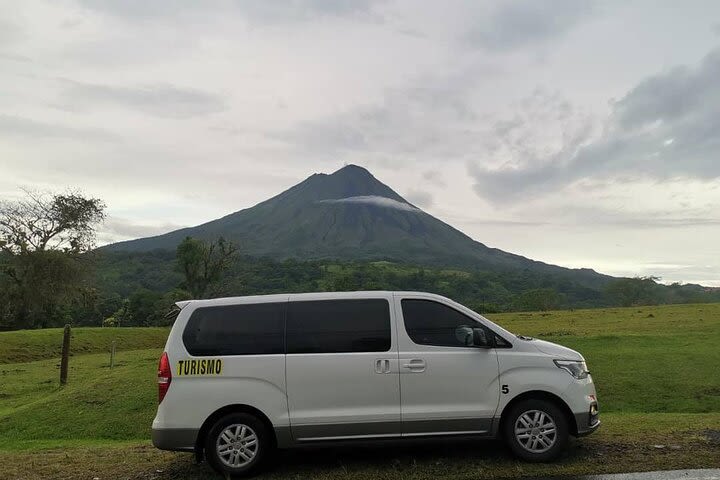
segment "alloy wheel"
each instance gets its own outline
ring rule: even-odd
[[[530,410],[521,414],[517,419],[514,430],[515,436],[519,444],[526,450],[532,453],[539,454],[548,451],[555,444],[557,437],[557,427],[552,417],[545,412],[538,410]]]
[[[216,443],[216,450],[218,457],[223,464],[229,467],[234,468],[244,467],[253,461],[258,452],[259,445],[257,436],[253,429],[244,424],[233,424],[226,427],[218,437]]]

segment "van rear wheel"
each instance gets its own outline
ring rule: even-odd
[[[206,438],[205,447],[205,455],[209,463],[216,471],[231,478],[240,478],[250,476],[258,471],[272,446],[266,426],[258,419],[252,415],[244,413],[234,413],[225,416],[218,420],[210,429]]]
[[[562,411],[555,404],[542,400],[529,399],[520,402],[512,407],[503,425],[505,439],[515,456],[530,462],[547,462],[556,459],[566,448],[569,438],[569,433],[567,421]]]

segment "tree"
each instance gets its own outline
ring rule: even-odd
[[[551,288],[540,288],[525,291],[518,295],[514,303],[519,310],[526,311],[546,311],[559,308],[562,301],[562,299],[558,292]]]
[[[620,306],[651,305],[659,302],[658,293],[659,295],[657,282],[659,277],[649,277],[621,278],[612,281],[608,283],[604,290],[612,303]]]
[[[105,217],[105,205],[100,199],[87,198],[78,193],[51,194],[25,191],[25,198],[15,201],[0,201],[0,287],[5,290],[7,306],[0,318],[0,326],[7,328],[22,328],[45,327],[65,320],[60,307],[65,305],[78,295],[87,264],[81,254],[94,247],[95,228]]]
[[[86,198],[79,193],[53,194],[25,191],[26,199],[0,202],[0,248],[4,251],[13,254],[21,254],[30,252],[51,250],[77,254],[87,251],[94,246],[95,228],[105,217],[105,205],[100,199]]]
[[[128,299],[127,310],[130,320],[128,323],[134,326],[144,326],[157,325],[164,314],[167,313],[167,309],[162,309],[159,304],[162,303],[162,296],[160,293],[151,291],[146,289],[142,289],[133,293]]]
[[[185,278],[181,286],[188,291],[195,298],[203,298],[209,286],[220,279],[223,273],[231,264],[237,253],[237,249],[232,243],[227,241],[222,236],[213,242],[207,242],[187,236],[176,249],[176,261]]]
[[[130,301],[128,299],[124,299],[121,303],[119,308],[109,317],[106,318],[103,322],[103,326],[110,326],[114,327],[127,326],[133,326],[132,321],[132,317],[129,308]]]

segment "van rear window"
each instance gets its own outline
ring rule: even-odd
[[[350,299],[348,300],[299,301],[289,303],[287,322],[287,350],[289,354],[299,353],[385,352],[391,349],[391,333],[389,307],[388,301],[381,299]]]
[[[199,356],[277,354],[284,354],[284,319],[286,302],[204,307],[198,308],[192,314],[183,333],[183,342],[190,355]]]

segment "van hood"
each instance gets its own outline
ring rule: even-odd
[[[542,340],[532,340],[532,345],[540,351],[540,352],[558,359],[573,360],[577,360],[584,361],[584,359],[580,353],[571,349],[558,344]]]

